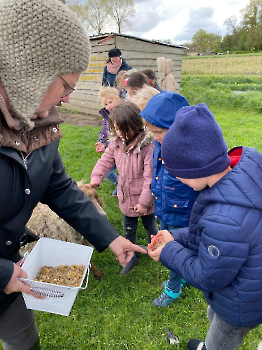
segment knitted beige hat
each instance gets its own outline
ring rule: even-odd
[[[88,68],[90,53],[90,45],[89,40],[82,25],[72,12],[60,0],[1,0],[0,5],[0,79],[3,84],[11,106],[17,118],[21,120],[25,126],[31,128],[35,125],[30,120],[39,106],[43,96],[47,89],[58,75],[63,74],[78,73]]]

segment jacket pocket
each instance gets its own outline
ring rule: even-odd
[[[130,194],[133,195],[140,195],[142,191],[144,182],[144,178],[137,178],[134,180],[130,180],[129,185],[130,183]]]
[[[165,201],[165,203],[168,207],[176,209],[187,208],[188,206],[189,201],[187,200],[178,200],[170,198],[166,198]]]

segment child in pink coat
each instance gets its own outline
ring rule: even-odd
[[[153,170],[153,148],[152,137],[148,134],[146,129],[140,116],[140,110],[130,101],[119,103],[110,114],[110,128],[115,139],[110,142],[104,153],[95,166],[92,172],[89,186],[96,187],[100,185],[104,177],[115,164],[119,174],[118,181],[117,194],[119,202],[119,206],[124,216],[123,223],[125,237],[133,243],[136,243],[136,234],[138,219],[140,217],[148,235],[148,242],[151,242],[151,235],[155,235],[158,231],[154,213],[154,200],[150,188]],[[138,262],[138,258],[135,254],[133,258],[120,272],[121,276],[127,274],[134,266]]]

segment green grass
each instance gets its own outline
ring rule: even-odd
[[[209,105],[220,107],[224,107],[232,109],[238,108],[242,110],[262,112],[262,101],[261,97],[262,85],[262,80],[261,76],[262,70],[262,56],[260,52],[259,54],[231,55],[215,56],[183,57],[182,64],[181,89],[180,91],[188,100],[191,105],[197,104],[204,101],[208,101]]]
[[[219,107],[221,106],[233,109],[240,108],[243,110],[262,112],[262,101],[261,97],[262,85],[262,81],[261,77],[248,75],[248,76],[233,75],[229,76],[213,75],[182,75],[181,80],[181,94],[186,97],[191,105],[197,104],[206,100],[210,105]]]
[[[36,312],[36,318],[39,329],[42,349],[58,350],[63,349],[78,350],[97,349],[109,350],[113,349],[120,350],[129,349],[140,350],[144,349],[157,350],[175,349],[165,337],[165,327],[180,338],[179,350],[186,350],[186,341],[193,337],[204,339],[208,326],[206,311],[207,305],[201,292],[192,287],[186,286],[181,296],[176,303],[166,309],[157,309],[152,306],[152,300],[159,295],[161,282],[168,278],[169,273],[165,267],[146,256],[140,256],[139,263],[128,276],[118,276],[120,267],[113,254],[108,249],[100,254],[94,251],[93,261],[98,268],[104,272],[105,276],[101,281],[90,275],[89,284],[86,290],[79,292],[69,317],[41,312]],[[70,126],[65,124],[61,126],[64,136],[60,144],[60,152],[65,163],[67,172],[76,180],[84,179],[88,182],[93,167],[100,156],[96,154],[94,144],[97,139],[99,128]],[[262,151],[261,130],[261,114],[256,113],[209,106],[215,115],[222,128],[229,147],[235,146],[240,144],[252,146]],[[105,178],[99,190],[100,196],[104,198],[104,208],[110,220],[120,233],[122,233],[122,215],[118,208],[117,198],[109,196],[115,186]],[[257,329],[252,331],[245,340],[241,350],[247,350],[256,349],[261,337],[262,325]],[[140,224],[138,230],[138,244],[146,244],[146,233]]]

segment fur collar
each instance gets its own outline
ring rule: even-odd
[[[145,128],[145,130],[138,135],[135,140],[128,145],[126,147],[126,144],[122,141],[120,137],[117,136],[114,140],[115,144],[119,146],[124,147],[124,152],[127,153],[131,152],[133,150],[138,153],[140,152],[141,148],[152,143],[153,139],[153,134],[147,130],[147,128]]]
[[[28,154],[36,149],[46,145],[62,137],[62,133],[59,127],[59,123],[63,122],[62,118],[54,106],[50,111],[48,117],[44,119],[34,120],[35,127],[29,131],[24,128],[16,129],[15,124],[13,128],[9,126],[13,124],[13,120],[9,117],[7,121],[3,113],[0,109],[0,146],[9,147],[21,152],[25,154]]]

